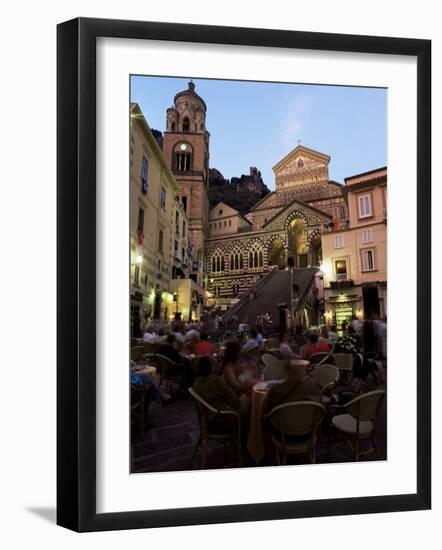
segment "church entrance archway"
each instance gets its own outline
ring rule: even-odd
[[[308,255],[309,251],[309,247],[307,239],[307,231],[304,219],[300,218],[295,218],[290,224],[288,228],[288,263],[297,268],[307,267],[309,264],[309,259]]]
[[[268,248],[268,260],[269,266],[276,266],[280,269],[285,269],[286,265],[286,257],[284,244],[282,240],[278,238],[273,240],[270,244]]]
[[[322,254],[321,237],[318,233],[310,242],[310,265],[314,267],[319,267],[322,261]]]

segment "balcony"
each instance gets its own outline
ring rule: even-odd
[[[338,279],[334,281],[330,281],[330,288],[333,289],[337,289],[348,288],[353,286],[353,281],[354,280],[346,278],[338,278]]]

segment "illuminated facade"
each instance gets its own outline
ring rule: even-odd
[[[130,142],[130,244],[131,262],[130,271],[131,315],[132,335],[138,335],[149,319],[169,319],[175,316],[177,299],[179,304],[178,313],[187,319],[199,316],[200,303],[203,297],[203,289],[194,281],[192,287],[180,288],[179,281],[188,278],[193,269],[193,257],[189,229],[190,223],[189,218],[179,198],[179,189],[174,177],[163,156],[160,146],[157,142],[137,104],[131,104]]]
[[[323,233],[322,238],[323,260],[321,266],[324,276],[326,309],[325,310],[326,321],[330,324],[336,324],[339,329],[343,321],[349,321],[353,316],[366,319],[385,319],[387,314],[387,168],[382,168],[344,179],[343,195],[348,206],[349,220],[348,227]]]
[[[208,289],[211,293],[213,302],[225,308],[237,302],[240,296],[255,285],[258,280],[275,268],[284,269],[289,265],[296,268],[319,267],[322,259],[321,234],[330,228],[347,227],[347,205],[342,194],[342,186],[328,179],[328,166],[330,158],[326,155],[299,145],[274,166],[276,189],[261,200],[243,217],[236,210],[221,203],[212,208],[209,214],[209,236],[206,240],[205,251],[205,268]]]

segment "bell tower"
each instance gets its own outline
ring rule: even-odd
[[[209,149],[210,135],[205,126],[207,106],[203,99],[195,91],[195,85],[191,80],[186,90],[177,93],[174,98],[174,105],[167,110],[166,129],[164,133],[163,152],[165,159],[174,175],[178,185],[180,199],[189,217],[189,234],[193,248],[193,258],[199,264],[193,272],[201,286],[203,282],[203,269],[204,243],[207,232],[208,208]]]

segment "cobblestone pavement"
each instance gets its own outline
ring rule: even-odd
[[[167,407],[162,407],[156,403],[152,404],[149,411],[148,426],[142,439],[134,437],[132,448],[132,473],[168,471],[180,471],[193,469],[191,465],[191,460],[199,434],[198,421],[194,405],[188,400],[179,400]],[[316,451],[317,463],[337,463],[353,461],[352,453],[348,444],[345,440],[333,440],[328,457],[327,454],[327,438],[324,429],[319,432]],[[223,468],[226,464],[234,462],[233,449],[229,448],[225,458],[222,445],[212,449],[207,460],[206,468]],[[382,461],[387,457],[386,448],[386,404],[385,400],[378,419],[377,439]],[[306,460],[302,455],[290,458],[292,464],[303,464]],[[256,466],[246,453],[244,460],[244,467]],[[378,460],[374,452],[360,458],[362,460]],[[193,468],[198,468],[200,456],[198,453]]]

